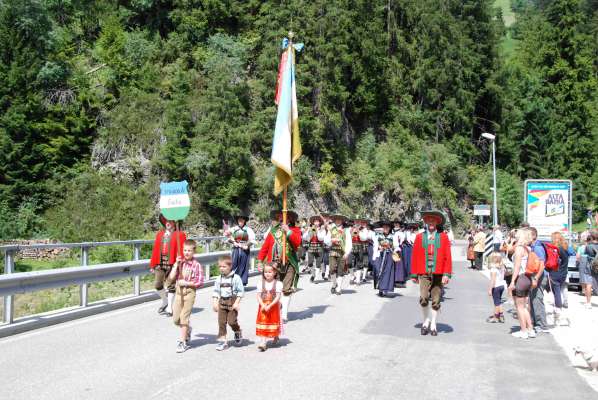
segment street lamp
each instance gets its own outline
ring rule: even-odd
[[[494,226],[498,225],[497,206],[497,201],[496,178],[496,165],[495,146],[495,142],[496,136],[490,133],[484,132],[481,136],[491,141],[492,143],[492,152],[493,174],[493,224]]]

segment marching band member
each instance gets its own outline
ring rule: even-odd
[[[437,329],[436,322],[438,312],[441,306],[442,287],[448,284],[452,271],[451,245],[446,232],[439,233],[437,227],[444,224],[446,218],[440,211],[423,211],[422,216],[423,220],[427,227],[425,231],[417,235],[414,242],[411,265],[412,271],[411,275],[415,281],[419,283],[420,289],[420,302],[424,319],[421,328],[421,336],[429,333],[433,336],[437,336]]]
[[[374,288],[379,289],[377,294],[379,297],[383,297],[389,292],[394,292],[395,270],[395,262],[392,257],[393,251],[393,235],[391,232],[391,225],[390,221],[380,221],[377,225],[382,228],[382,232],[378,233],[374,242],[373,256],[374,260]]]
[[[327,232],[323,226],[323,219],[319,216],[312,216],[309,220],[310,226],[303,234],[303,241],[308,243],[308,267],[311,272],[310,282],[317,283],[315,279],[319,279],[322,275],[321,274],[324,249],[324,242]]]
[[[232,229],[225,231],[225,236],[227,236],[232,244],[232,268],[233,272],[241,277],[243,285],[246,286],[248,282],[249,265],[250,257],[250,247],[256,244],[255,235],[254,231],[246,224],[250,219],[248,215],[239,215],[234,217],[237,223]]]
[[[331,293],[340,295],[342,288],[342,279],[346,272],[347,263],[352,250],[352,243],[350,230],[344,226],[347,220],[345,216],[341,215],[334,215],[330,218],[335,222],[329,226],[329,230],[325,241],[330,247],[330,254],[329,258],[330,268],[330,278],[332,282]]]

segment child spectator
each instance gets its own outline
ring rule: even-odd
[[[273,338],[273,344],[277,343],[281,332],[280,303],[279,303],[283,287],[283,283],[277,279],[278,272],[275,263],[269,263],[264,266],[262,273],[262,282],[261,287],[258,287],[257,298],[259,303],[256,322],[256,335],[261,339],[258,348],[261,351],[265,351],[267,347],[266,338]]]
[[[506,284],[505,279],[505,267],[501,253],[494,251],[489,257],[490,279],[490,284],[487,295],[492,296],[494,307],[494,314],[487,319],[486,321],[490,323],[498,323],[496,322],[504,323],[504,316],[502,306],[502,295]]]
[[[240,276],[232,272],[232,258],[229,256],[224,256],[218,259],[218,264],[221,274],[215,281],[213,293],[213,310],[218,313],[218,323],[219,327],[217,351],[221,351],[228,348],[227,337],[227,324],[231,327],[234,333],[234,340],[237,345],[242,344],[242,334],[241,329],[237,321],[241,298],[243,297],[244,289]]]
[[[196,295],[196,290],[203,285],[203,270],[201,264],[193,258],[196,247],[196,242],[192,240],[185,240],[183,248],[183,257],[178,257],[168,277],[169,282],[174,282],[176,288],[173,311],[173,323],[181,328],[181,339],[177,344],[177,353],[185,352],[189,347],[189,342],[191,335],[191,328],[189,321]]]

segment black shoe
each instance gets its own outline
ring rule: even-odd
[[[313,274],[310,278],[310,281],[313,283],[315,281],[315,277]]]
[[[436,336],[438,335],[437,330],[433,329],[435,330],[431,330],[430,333],[431,336]]]
[[[158,314],[163,314],[165,311],[167,307],[167,305],[166,305],[159,307],[158,312]]]
[[[169,312],[165,312],[162,314],[168,317],[172,317],[173,315],[173,314]]]
[[[380,290],[377,294],[378,297],[385,297],[384,293],[381,291]]]
[[[421,335],[425,336],[426,335],[430,332],[429,331],[428,327],[424,326],[422,326],[421,329]]]
[[[333,287],[331,289],[330,288],[331,294],[335,294],[336,292],[335,288]]]
[[[341,292],[339,291],[335,291],[335,294],[338,296],[342,295],[341,294]]]

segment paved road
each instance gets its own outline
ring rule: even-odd
[[[210,293],[204,291],[199,295],[192,321],[194,327],[192,349],[183,354],[174,353],[178,332],[169,319],[157,315],[155,302],[80,320],[0,340],[0,397],[4,399],[198,399],[254,399],[261,398],[310,399],[492,399],[593,398],[596,394],[578,375],[549,334],[526,341],[514,340],[508,333],[515,323],[509,316],[506,325],[488,325],[483,321],[490,311],[490,302],[485,293],[487,281],[479,273],[465,270],[465,262],[456,262],[456,277],[449,286],[440,319],[439,337],[419,336],[420,315],[416,286],[400,289],[395,298],[379,299],[369,285],[347,289],[341,297],[330,295],[328,284],[312,285],[303,277],[300,284],[302,288],[291,305],[290,321],[280,347],[260,353],[255,349],[254,323],[256,307],[255,291],[243,302],[240,321],[248,339],[247,345],[220,353],[215,350],[216,315],[207,308]]]

